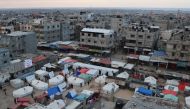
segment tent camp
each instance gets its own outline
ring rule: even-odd
[[[161,92],[165,95],[170,94],[176,96],[177,94],[177,92],[170,90],[164,90]]]
[[[157,80],[153,77],[152,76],[148,76],[150,77],[145,78],[144,82],[147,83],[148,83],[152,85],[156,85]]]
[[[90,69],[85,68],[81,68],[79,72],[82,74],[86,74],[86,72]]]
[[[74,99],[77,95],[77,92],[75,90],[71,90],[67,93],[66,97],[70,99]]]
[[[105,84],[107,76],[103,75],[98,77],[95,79],[96,84],[97,83],[100,84]]]
[[[190,96],[189,96],[185,98],[185,102],[187,107],[190,108]]]
[[[46,77],[49,73],[47,71],[43,70],[36,70],[38,71],[34,72],[39,79],[41,80],[45,80],[45,75]]]
[[[97,77],[98,73],[98,70],[94,69],[91,69],[87,71],[86,74],[88,74],[92,76],[93,77]]]
[[[111,83],[109,83],[104,86],[103,85],[103,89],[102,87],[104,93],[107,94],[112,94],[119,90],[119,86],[113,82]]]
[[[37,78],[35,78],[35,75],[29,75],[31,76],[27,76],[26,79],[27,82],[30,83]]]
[[[80,107],[82,103],[78,101],[75,100],[64,109],[79,109],[79,107]]]
[[[56,100],[55,100],[48,105],[47,108],[48,109],[63,109],[65,106],[64,100],[60,99]]]
[[[167,85],[171,85],[178,86],[179,84],[179,82],[178,81],[173,79],[174,80],[167,80],[166,83]]]
[[[59,84],[63,82],[64,81],[64,77],[62,75],[58,75],[50,79],[49,80],[49,84],[50,86],[54,86]]]
[[[21,88],[13,91],[13,97],[17,98],[24,97],[28,95],[32,94],[33,90],[33,87],[29,86],[28,86]]]
[[[129,74],[127,72],[123,72],[119,74],[115,77],[126,79],[126,80],[129,78]]]
[[[75,85],[76,86],[80,86],[80,85],[84,86],[84,82],[85,84],[84,80],[73,76],[70,76],[68,79],[68,83],[71,84]]]
[[[54,87],[48,88],[47,93],[48,91],[48,96],[50,97],[56,95],[60,95],[60,91],[59,87],[55,86]]]
[[[34,87],[36,89],[40,90],[44,90],[44,91],[48,89],[48,84],[42,81],[38,80],[33,80],[31,83],[32,87]]]
[[[149,90],[143,87],[140,87],[136,89],[136,92],[140,93],[144,95],[152,96],[153,95],[153,91],[151,90]]]
[[[12,79],[14,80],[10,80],[10,82],[11,86],[15,88],[19,88],[23,86],[24,86],[24,81],[20,79]]]
[[[119,68],[119,67],[123,68],[126,64],[126,63],[118,61],[111,61],[111,67],[115,68]]]

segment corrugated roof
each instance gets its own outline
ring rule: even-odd
[[[84,32],[88,32],[97,33],[102,33],[108,35],[113,34],[115,32],[112,30],[105,29],[91,28],[84,28],[80,31]]]

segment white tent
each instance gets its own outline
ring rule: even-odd
[[[150,56],[140,55],[139,58],[139,60],[149,62],[150,60]]]
[[[171,90],[177,92],[179,91],[178,87],[171,85],[167,85],[163,88],[166,90]]]
[[[35,89],[42,90],[47,90],[48,88],[48,84],[39,80],[33,80],[31,83],[31,84]]]
[[[156,85],[157,80],[153,77],[152,76],[148,76],[150,77],[145,78],[144,82],[148,83],[152,85]]]
[[[185,102],[187,107],[190,108],[190,96],[189,96],[185,98]]]
[[[31,94],[32,94],[33,90],[33,87],[29,86],[27,86],[22,88],[21,88],[13,91],[13,97],[18,98],[27,96]]]
[[[39,77],[40,80],[44,80],[44,76],[48,75],[49,73],[47,71],[43,70],[38,70],[34,73]]]
[[[135,65],[133,64],[129,64],[129,63],[123,67],[126,69],[131,70],[133,69]]]
[[[14,80],[10,80],[10,82],[11,86],[15,88],[19,88],[23,86],[24,86],[24,81],[20,79],[12,79]]]
[[[66,82],[64,82],[60,84],[59,83],[58,87],[60,91],[61,92],[65,91],[67,87],[67,86]]]
[[[58,64],[60,64],[66,60],[71,59],[71,57],[67,57],[60,59],[58,62]]]
[[[95,80],[96,83],[100,84],[104,84],[106,82],[106,78],[108,78],[104,75],[97,77]]]
[[[179,82],[178,81],[173,79],[174,80],[167,80],[166,83],[167,85],[171,85],[178,86],[179,84]]]
[[[81,83],[83,87],[84,85],[84,80],[76,77],[70,76],[68,79],[68,83],[71,84],[72,84],[76,86],[80,86]]]
[[[126,79],[130,78],[129,77],[129,74],[127,72],[123,72],[119,74],[115,77]]]
[[[103,88],[102,88],[104,93],[108,94],[112,94],[119,90],[119,86],[113,82],[111,83],[106,84]]]
[[[118,61],[111,61],[111,67],[117,68],[122,67],[123,68],[126,64],[126,63]]]
[[[29,75],[31,76],[27,76],[26,79],[27,82],[30,83],[34,80],[35,80],[35,75]]]
[[[50,79],[49,80],[49,84],[50,86],[54,86],[59,84],[63,82],[64,80],[63,76],[62,75],[58,75]]]
[[[10,74],[8,73],[0,73],[0,83],[4,83],[5,81],[10,79]]]
[[[95,69],[91,69],[87,71],[86,74],[89,74],[93,76],[93,77],[97,77],[99,71]]]
[[[80,93],[90,96],[93,94],[94,94],[94,92],[89,90],[84,90]]]
[[[48,109],[63,109],[65,106],[65,104],[63,100],[61,99],[57,100],[55,100],[48,105],[47,108]]]

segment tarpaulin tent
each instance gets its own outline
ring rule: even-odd
[[[163,88],[167,90],[172,90],[178,92],[179,91],[178,87],[171,85],[167,85]]]
[[[84,68],[82,68],[82,70],[81,68],[79,72],[83,74],[84,74],[90,69]]]
[[[165,95],[170,94],[176,96],[177,94],[177,92],[170,90],[164,90],[161,92]]]
[[[81,93],[81,94],[75,97],[74,100],[79,101],[81,102],[86,100],[89,96],[85,94]]]
[[[74,90],[72,90],[68,92],[66,96],[68,98],[73,99],[77,96],[77,92]]]
[[[153,77],[152,76],[148,76],[150,77],[145,78],[144,82],[148,83],[152,85],[156,85],[157,80]]]
[[[75,77],[76,75],[78,77],[80,74],[79,70],[78,72],[77,70],[75,73]]]
[[[139,60],[149,62],[150,60],[150,56],[140,55],[139,58]]]
[[[171,85],[178,86],[179,84],[178,80],[173,80],[175,79],[171,80],[167,80],[166,83],[167,85]]]
[[[59,88],[56,86],[54,87],[48,88],[48,91],[47,89],[48,95],[49,97],[56,94],[60,92]]]
[[[92,75],[93,77],[97,77],[99,71],[95,69],[91,69],[87,71],[86,74]]]
[[[137,91],[138,92],[142,94],[152,96],[153,95],[153,91],[151,90],[149,90],[143,87],[139,87]]]
[[[176,102],[178,101],[178,97],[175,96],[170,94],[168,94],[164,96],[164,99],[170,100]]]
[[[92,80],[92,76],[88,74],[82,74],[78,76],[80,77],[79,78],[86,80],[84,81],[88,81]]]

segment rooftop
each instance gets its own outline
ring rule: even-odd
[[[13,32],[9,34],[6,35],[11,36],[17,36],[28,35],[32,33],[35,33],[33,32],[24,32],[20,31],[17,31]]]
[[[106,35],[109,35],[115,33],[113,32],[115,31],[106,29],[92,28],[84,28],[80,31],[84,32],[88,32],[97,33],[102,33]]]

